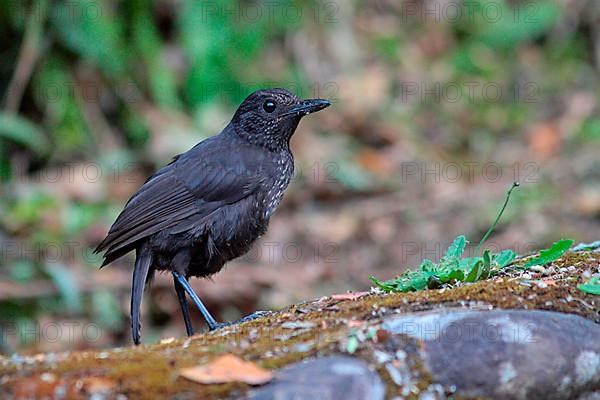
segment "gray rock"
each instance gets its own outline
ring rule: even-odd
[[[493,310],[489,311],[437,311],[406,315],[386,320],[381,327],[395,334],[406,334],[422,342],[421,355],[434,382],[456,389],[457,396],[508,399],[569,399],[588,396],[600,388],[600,326],[580,316],[546,311],[510,310]]]
[[[369,399],[378,400],[384,398],[385,387],[378,374],[370,370],[367,364],[359,359],[345,356],[331,356],[292,364],[277,372],[273,381],[267,385],[250,392],[249,399],[260,400],[274,399],[281,400],[291,399],[296,400],[358,400]]]

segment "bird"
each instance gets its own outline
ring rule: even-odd
[[[154,173],[127,202],[105,237],[95,249],[95,253],[103,253],[102,268],[130,252],[136,251],[132,279],[130,312],[132,338],[135,345],[141,342],[140,310],[144,288],[151,282],[156,271],[171,273],[188,336],[194,335],[186,294],[199,310],[211,331],[229,324],[217,322],[188,283],[191,277],[208,277],[220,271],[226,263],[247,253],[254,242],[266,232],[271,217],[277,208],[294,172],[294,158],[290,148],[290,140],[302,117],[330,106],[330,101],[323,99],[301,99],[285,88],[256,90],[242,102],[230,121],[221,132],[200,142],[186,152],[173,157],[171,162]],[[258,311],[238,321],[246,321],[261,315]]]

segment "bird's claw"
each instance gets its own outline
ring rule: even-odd
[[[233,323],[240,323],[255,320],[255,319],[263,317],[269,314],[269,311],[263,311],[259,310],[257,311],[256,311],[251,314],[247,315],[236,321]]]
[[[210,330],[217,330],[226,327],[235,325],[246,322],[251,321],[269,314],[269,311],[262,311],[258,310],[260,311],[256,311],[251,314],[245,316],[235,321],[229,322],[218,323],[212,327],[211,328]]]

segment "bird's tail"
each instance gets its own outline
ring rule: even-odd
[[[131,315],[131,323],[132,335],[133,341],[137,346],[140,342],[140,330],[141,326],[140,319],[140,312],[143,293],[150,266],[152,261],[152,257],[150,252],[144,245],[136,251],[136,259],[133,274],[132,282],[131,305],[130,313]]]

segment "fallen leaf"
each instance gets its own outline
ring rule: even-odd
[[[183,369],[179,372],[181,376],[192,381],[203,384],[227,383],[234,382],[240,382],[252,385],[261,385],[271,380],[273,375],[271,371],[262,368],[251,362],[245,361],[236,356],[229,354],[218,357],[207,364]]]
[[[352,293],[335,294],[331,296],[332,299],[337,300],[355,300],[369,293],[370,292],[350,292]]]
[[[85,393],[89,395],[103,395],[110,394],[116,387],[116,383],[108,378],[99,377],[95,377],[86,377],[81,380],[81,390]]]

